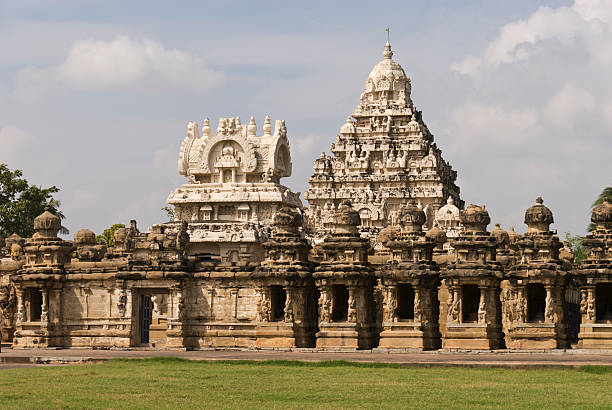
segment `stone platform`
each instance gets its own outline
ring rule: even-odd
[[[451,352],[439,351],[417,352],[391,352],[378,349],[347,352],[324,352],[313,349],[271,350],[201,350],[197,351],[175,350],[102,350],[80,349],[23,349],[17,350],[4,348],[0,354],[0,369],[33,366],[100,363],[113,358],[131,358],[176,357],[191,360],[217,361],[236,360],[294,360],[306,362],[315,362],[333,360],[341,360],[353,362],[380,363],[389,363],[419,367],[475,367],[530,368],[574,368],[586,365],[612,366],[612,351],[556,350],[537,352],[521,352],[504,350],[488,351],[463,351]]]

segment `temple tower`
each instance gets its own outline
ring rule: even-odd
[[[606,198],[603,203],[593,209],[591,219],[594,224],[595,228],[582,243],[587,251],[587,258],[576,272],[579,283],[581,295],[580,311],[582,319],[579,336],[579,347],[587,349],[610,349],[612,345],[612,205]]]
[[[381,266],[377,272],[380,279],[379,286],[383,296],[382,311],[382,331],[379,344],[379,348],[400,349],[410,348],[425,349],[436,349],[440,347],[440,336],[438,324],[438,299],[439,269],[432,260],[433,252],[436,242],[433,238],[427,236],[422,230],[425,220],[425,213],[412,202],[401,207],[398,213],[398,227],[385,234],[381,233],[379,238],[392,253],[390,263]]]
[[[485,206],[469,205],[465,211],[461,213],[461,221],[465,231],[454,241],[455,259],[440,276],[444,279],[449,296],[446,308],[446,322],[442,337],[442,349],[500,349],[502,339],[500,318],[500,308],[499,282],[504,277],[500,266],[496,261],[496,252],[497,240],[485,229],[491,220]]]
[[[178,166],[180,174],[188,178],[189,182],[170,193],[167,202],[175,207],[174,224],[177,230],[180,222],[188,222],[190,240],[187,250],[187,254],[219,262],[256,262],[264,259],[264,251],[261,245],[268,238],[275,212],[282,206],[302,208],[299,194],[280,184],[280,179],[291,175],[292,165],[287,131],[284,121],[276,120],[274,130],[270,119],[267,115],[263,127],[263,136],[257,136],[257,126],[252,116],[247,126],[242,125],[239,117],[231,118],[220,118],[216,133],[212,133],[208,118],[203,122],[201,135],[195,122],[189,122],[187,135],[181,146]]]
[[[366,232],[371,239],[375,239],[381,229],[392,224],[399,207],[411,197],[420,204],[427,217],[427,226],[431,227],[435,212],[451,198],[458,207],[464,207],[459,195],[459,188],[455,183],[457,174],[442,157],[441,151],[433,141],[433,136],[423,121],[422,113],[416,109],[411,99],[411,82],[400,65],[392,59],[393,53],[388,42],[383,53],[384,59],[373,68],[368,77],[358,106],[348,118],[331,146],[332,156],[323,153],[314,162],[314,173],[309,179],[309,188],[305,194],[310,206],[308,213],[308,223],[316,238],[332,230],[334,212],[343,200],[350,200],[361,219],[360,232]]]
[[[359,214],[352,207],[349,201],[343,201],[334,215],[333,233],[328,236],[321,245],[323,258],[313,275],[319,294],[319,331],[316,335],[316,347],[336,349],[340,348],[355,349],[368,349],[374,347],[376,331],[374,303],[373,297],[374,273],[372,266],[368,262],[369,241],[359,236],[358,227],[360,223]]]
[[[310,246],[301,231],[303,220],[302,214],[295,208],[284,207],[277,211],[274,220],[275,231],[270,240],[263,244],[266,255],[259,268],[250,277],[257,282],[258,304],[257,311],[256,346],[260,348],[277,348],[314,347],[315,343],[316,315],[317,301],[311,272],[312,264],[308,260]]]
[[[504,289],[502,294],[503,314],[505,325],[506,346],[510,349],[552,349],[568,347],[566,293],[569,277],[567,264],[559,258],[559,251],[562,247],[560,240],[548,227],[554,222],[553,214],[543,203],[542,198],[537,198],[535,205],[527,209],[525,215],[525,222],[529,229],[517,243],[518,248],[517,263],[511,266],[506,275],[510,287]]]

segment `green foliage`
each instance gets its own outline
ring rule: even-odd
[[[597,206],[603,203],[604,199],[608,199],[608,202],[612,203],[612,187],[607,187],[602,190],[602,191],[596,200],[592,203],[591,207],[591,211],[592,210]],[[595,228],[595,225],[591,222],[587,228],[588,232],[592,232]]]
[[[114,234],[117,229],[121,228],[125,228],[125,224],[113,224],[112,226],[104,230],[102,235],[96,236],[96,241],[101,244],[106,244],[107,248],[111,248],[115,246]]]
[[[44,212],[45,208],[49,208],[49,211],[64,220],[64,214],[59,210],[60,202],[53,198],[53,194],[59,192],[59,188],[52,186],[48,188],[43,188],[39,186],[30,185],[24,177],[21,170],[11,171],[6,164],[0,164],[0,237],[6,237],[14,233],[16,233],[24,238],[30,237],[34,234],[33,226],[33,222],[36,217]],[[69,233],[67,229],[62,227],[60,233],[65,234]]]
[[[173,207],[171,206],[165,206],[160,209],[165,212],[170,221],[171,221],[174,219],[175,211]]]
[[[585,238],[581,236],[577,235],[571,235],[568,231],[565,234],[565,239],[574,256],[574,263],[577,265],[581,265],[586,258],[587,254],[586,249],[583,247],[582,242]]]

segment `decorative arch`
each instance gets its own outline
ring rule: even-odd
[[[292,166],[290,148],[288,140],[286,137],[279,137],[272,146],[273,152],[271,150],[270,160],[269,158],[270,164],[269,165],[275,172],[280,170],[279,164],[283,163],[284,172],[278,175],[284,177],[290,177],[292,172]]]
[[[245,156],[243,168],[245,172],[252,172],[255,170],[257,163],[257,159],[255,155],[255,151],[252,143],[248,142],[246,138],[241,135],[234,134],[234,135],[222,135],[217,134],[209,138],[200,158],[200,171],[206,173],[211,173],[212,171],[209,165],[209,158],[211,150],[219,143],[227,141],[236,143],[241,147],[245,154]]]

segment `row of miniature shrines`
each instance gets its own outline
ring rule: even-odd
[[[334,213],[333,232],[313,249],[303,235],[303,219],[299,210],[285,207],[274,216],[274,235],[263,244],[266,259],[257,263],[206,262],[188,254],[189,236],[186,223],[162,225],[147,233],[139,233],[135,225],[115,232],[115,246],[108,249],[96,242],[92,231],[77,231],[74,242],[58,238],[59,218],[47,212],[35,219],[35,236],[26,240],[13,237],[6,240],[9,255],[0,261],[0,299],[2,339],[16,347],[53,346],[104,346],[108,347],[155,346],[197,348],[210,347],[358,349],[545,349],[568,348],[575,339],[580,348],[609,348],[612,344],[612,204],[605,202],[593,210],[592,219],[596,229],[582,242],[589,255],[579,267],[560,255],[562,244],[549,228],[554,216],[540,199],[525,212],[526,234],[512,237],[498,228],[488,233],[489,215],[485,208],[471,204],[460,216],[465,231],[453,240],[451,260],[437,258],[445,239],[440,230],[422,231],[426,215],[416,204],[408,203],[399,209],[395,226],[384,229],[379,238],[387,255],[384,263],[372,264],[370,242],[359,235],[360,216],[346,201]]]

